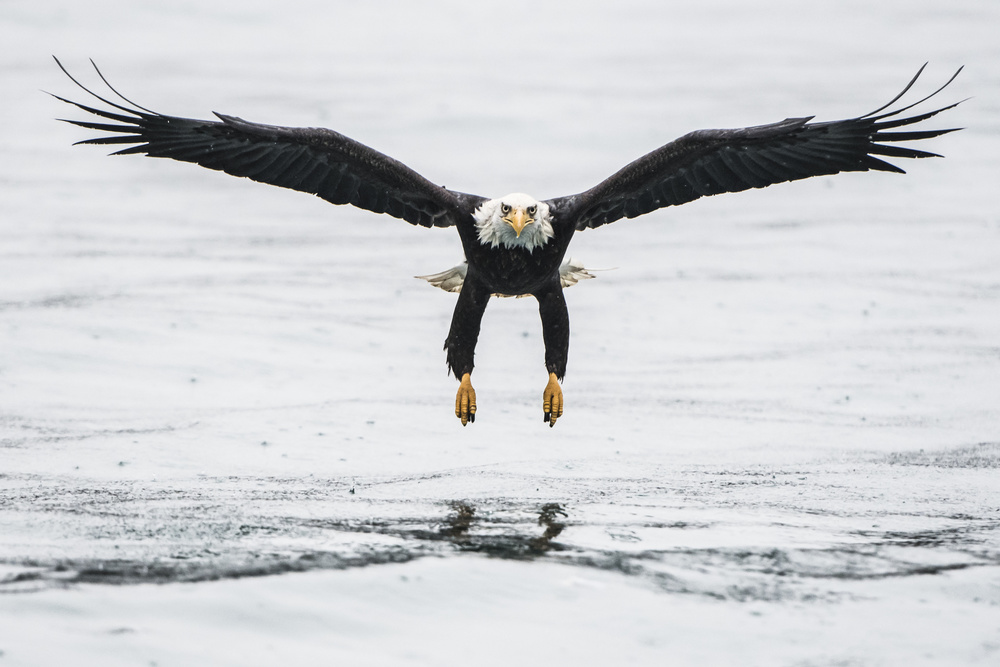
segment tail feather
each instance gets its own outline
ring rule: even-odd
[[[468,270],[467,262],[438,273],[420,276],[414,278],[425,280],[433,286],[452,293],[460,293]],[[562,287],[566,288],[576,284],[580,281],[597,277],[589,271],[576,258],[568,258],[560,265],[560,278]],[[519,297],[530,296],[526,294],[515,295],[497,294],[495,296],[507,297],[514,296]]]

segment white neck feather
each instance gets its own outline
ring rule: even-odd
[[[529,251],[546,244],[554,233],[551,223],[551,216],[548,205],[524,194],[516,193],[497,199],[489,200],[481,205],[473,214],[481,243],[495,248],[500,245],[509,248],[523,247]],[[526,209],[535,206],[534,222],[525,226],[519,237],[512,226],[503,220],[502,205]]]

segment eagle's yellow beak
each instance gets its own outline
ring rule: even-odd
[[[534,218],[527,214],[523,208],[513,208],[509,214],[503,217],[503,221],[506,222],[512,226],[518,238],[526,226],[534,222]]]

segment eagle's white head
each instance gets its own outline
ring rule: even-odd
[[[486,201],[474,213],[480,243],[496,247],[501,244],[508,248],[522,247],[530,251],[545,244],[554,234],[548,205],[526,194],[520,193],[513,193],[500,198]]]

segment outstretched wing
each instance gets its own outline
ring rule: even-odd
[[[866,115],[842,121],[811,123],[812,117],[787,119],[778,123],[739,129],[703,130],[690,133],[636,160],[593,188],[580,194],[551,200],[549,206],[568,219],[574,219],[577,230],[601,226],[623,218],[633,218],[667,206],[682,204],[704,196],[764,187],[777,183],[842,172],[877,170],[903,173],[902,169],[877,157],[911,158],[940,157],[933,153],[884,143],[932,138],[958,129],[891,132],[887,130],[920,122],[956,105],[905,118],[894,118],[937,94],[954,80],[961,68],[938,90],[917,102],[897,110],[879,115],[902,97],[915,83],[926,64],[891,102]]]
[[[331,130],[316,128],[292,128],[260,124],[217,113],[219,121],[207,121],[174,117],[157,113],[131,102],[116,91],[98,70],[98,74],[110,90],[130,106],[115,103],[82,86],[56,58],[57,64],[80,88],[116,110],[110,111],[86,106],[58,96],[53,97],[115,123],[67,120],[71,124],[114,134],[79,142],[83,144],[132,144],[112,154],[140,154],[189,162],[256,181],[314,194],[334,204],[349,204],[378,213],[386,213],[416,225],[443,227],[454,225],[485,198],[452,191],[432,183],[402,163],[354,140]]]

